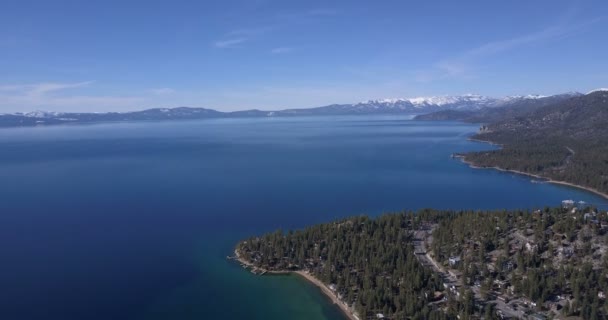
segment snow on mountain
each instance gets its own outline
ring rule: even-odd
[[[406,98],[397,98],[370,100],[357,103],[352,105],[353,108],[359,109],[366,108],[396,110],[409,110],[413,112],[430,110],[455,109],[464,110],[477,110],[486,107],[495,107],[502,106],[506,104],[527,99],[539,99],[547,96],[537,95],[515,96],[510,96],[502,98],[495,98],[473,94],[455,96],[437,96]]]
[[[374,104],[378,104],[390,106],[390,105],[407,104],[420,106],[425,105],[434,105],[439,106],[459,102],[457,101],[467,100],[471,97],[475,97],[476,100],[479,96],[472,96],[435,96],[427,97],[405,98],[397,98],[383,99],[369,100],[358,103],[354,105]]]
[[[588,92],[587,94],[590,94],[595,92],[604,91],[608,91],[608,88],[597,88],[599,89],[595,89]]]
[[[452,104],[461,103],[482,102],[491,99],[486,97],[478,95],[468,94],[461,96],[441,96],[425,97],[421,97],[409,99],[410,102],[415,105],[424,106],[433,105],[438,106],[442,106]]]
[[[521,96],[523,95],[509,96],[506,97],[502,100],[514,100],[521,99],[538,99],[545,98],[548,96],[542,95],[536,95],[528,94],[530,95]]]
[[[358,103],[358,105],[365,104],[372,104],[395,105],[399,104],[408,103],[415,106],[440,106],[464,102],[483,101],[490,99],[479,95],[467,94],[469,95],[457,96],[433,96],[427,97],[405,98],[380,99],[376,100],[370,100]]]
[[[183,107],[171,108],[157,108],[138,111],[95,113],[69,113],[38,111],[26,113],[16,113],[17,119],[12,118],[9,122],[18,125],[42,122],[48,123],[61,123],[67,121],[93,122],[98,121],[127,121],[177,119],[194,119],[228,117],[252,117],[318,115],[385,114],[419,114],[430,113],[447,110],[468,111],[476,111],[486,108],[507,107],[522,103],[526,105],[530,102],[535,103],[541,103],[547,99],[561,99],[582,94],[576,93],[567,93],[560,95],[548,97],[540,95],[509,96],[500,98],[496,98],[474,94],[400,98],[370,100],[352,104],[338,104],[306,109],[289,109],[274,111],[249,110],[230,112],[222,112],[211,109]],[[599,89],[595,91],[608,89]]]
[[[36,110],[36,111],[24,113],[23,116],[33,118],[43,118],[56,117],[60,115],[62,113],[54,112],[50,112],[46,111]]]

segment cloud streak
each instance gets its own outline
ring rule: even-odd
[[[213,44],[215,48],[223,49],[238,48],[243,43],[247,41],[247,39],[243,38],[233,38],[235,39],[230,39],[217,41]]]
[[[490,55],[517,48],[522,46],[534,44],[546,41],[570,36],[585,29],[587,27],[600,21],[600,19],[594,19],[580,24],[569,26],[552,26],[536,32],[509,39],[489,42],[473,49],[469,50],[465,55],[470,57]]]
[[[176,93],[176,90],[172,89],[173,88],[163,87],[165,88],[160,88],[150,89],[149,92],[155,95],[160,95],[158,96],[165,95],[170,95]]]
[[[49,82],[29,84],[16,84],[0,85],[0,112],[21,112],[49,108],[60,111],[65,111],[77,109],[82,111],[83,109],[105,111],[109,109],[121,109],[127,107],[135,107],[144,100],[142,97],[126,96],[110,96],[98,95],[100,96],[76,94],[77,95],[66,94],[65,91],[82,88],[89,86],[93,81],[65,83],[59,82]]]
[[[284,54],[289,53],[293,51],[293,48],[289,47],[276,47],[278,48],[273,48],[271,51],[272,54]]]
[[[458,56],[441,60],[434,63],[430,69],[418,71],[415,78],[418,82],[427,82],[452,78],[456,78],[464,80],[477,77],[470,73],[472,66],[484,58],[522,47],[531,46],[553,40],[560,39],[574,35],[585,30],[590,26],[600,21],[600,19],[595,19],[576,24],[550,26],[541,30],[511,38],[491,41],[470,49]]]
[[[63,90],[70,89],[78,88],[87,86],[93,83],[93,81],[83,81],[85,82],[67,83],[60,83],[54,82],[31,84],[4,85],[0,85],[0,92],[10,92],[27,96],[40,96],[45,94]]]
[[[243,43],[249,41],[273,31],[277,29],[284,28],[290,25],[294,24],[310,22],[317,18],[334,16],[338,14],[337,10],[326,8],[313,8],[315,9],[304,10],[299,12],[285,13],[278,14],[274,16],[275,22],[265,26],[241,28],[239,29],[235,29],[224,34],[222,39],[213,43],[213,47],[220,49],[240,48]],[[290,48],[276,48],[271,50],[272,54],[286,53],[292,49]]]

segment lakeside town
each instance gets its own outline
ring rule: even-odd
[[[606,315],[606,306],[608,251],[608,214],[580,201],[564,200],[559,207],[531,211],[449,212],[442,217],[440,212],[420,212],[415,215],[401,214],[400,231],[407,231],[405,251],[409,250],[417,263],[430,273],[423,278],[417,275],[409,280],[425,282],[418,292],[408,291],[425,304],[426,316],[441,319],[603,319]],[[294,254],[303,248],[298,248],[297,232],[284,235],[276,233],[269,238],[257,238],[240,243],[236,251],[241,264],[255,274],[297,272],[309,274],[320,280],[323,291],[342,308],[351,319],[391,319],[416,318],[390,300],[375,305],[367,295],[378,297],[378,292],[391,291],[391,295],[402,295],[405,279],[403,273],[396,283],[390,268],[366,264],[363,268],[377,269],[374,273],[356,267],[350,255],[345,253],[342,258],[328,258],[332,250],[327,240],[338,241],[341,231],[323,228],[330,238],[317,234],[319,240],[310,242],[314,255],[299,253],[301,261]],[[333,229],[342,230],[353,226],[353,220],[332,223]],[[381,278],[373,281],[383,289],[365,287],[366,277]],[[302,239],[314,238],[308,229],[301,233]],[[360,236],[366,233],[365,229],[346,233]],[[392,244],[380,241],[379,245],[384,247]],[[370,260],[377,254],[373,253],[365,258]]]
[[[549,227],[544,230],[544,235],[549,236],[548,247],[540,249],[547,244],[545,240],[538,239],[535,235],[531,224],[524,225],[526,230],[515,229],[503,231],[501,235],[504,239],[504,247],[488,252],[482,261],[474,261],[475,248],[480,246],[472,239],[464,246],[457,250],[458,254],[448,257],[447,261],[440,262],[435,259],[437,255],[432,251],[427,251],[433,242],[433,232],[438,226],[428,224],[416,231],[414,241],[417,256],[422,264],[441,274],[445,291],[437,294],[435,298],[440,300],[439,305],[449,303],[449,299],[461,299],[465,291],[470,290],[474,294],[476,308],[481,310],[490,305],[494,315],[501,319],[556,319],[565,318],[564,311],[568,312],[576,302],[572,288],[557,288],[547,296],[541,297],[541,301],[531,299],[521,292],[516,286],[523,272],[518,271],[518,260],[523,258],[553,260],[553,265],[543,265],[547,277],[557,275],[555,269],[574,263],[590,263],[594,269],[600,269],[606,262],[606,252],[608,247],[604,239],[597,238],[608,231],[608,222],[605,215],[591,208],[583,201],[564,200],[561,205],[566,218],[582,221],[581,240],[575,235],[556,232]],[[604,291],[598,290],[596,295],[598,300],[605,300],[606,296]],[[532,217],[542,220],[543,211],[535,210]],[[472,269],[485,271],[471,275]],[[462,277],[469,271],[467,278]],[[501,227],[496,227],[499,232]]]

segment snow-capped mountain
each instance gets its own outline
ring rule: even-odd
[[[468,106],[479,106],[488,104],[496,99],[479,95],[467,94],[468,95],[456,96],[437,96],[425,97],[407,98],[372,100],[361,102],[355,105],[368,105],[397,108],[412,107],[421,109],[431,107],[449,107],[462,108]]]
[[[438,96],[407,98],[401,98],[370,100],[352,104],[342,104],[310,109],[295,109],[282,111],[283,113],[292,114],[339,114],[352,113],[356,114],[379,113],[412,113],[417,114],[434,112],[446,110],[452,110],[473,111],[488,108],[502,107],[525,102],[547,99],[555,96],[530,95],[520,96],[510,96],[498,98],[472,94],[455,96]],[[565,98],[570,95],[564,95]]]
[[[264,117],[318,115],[395,114],[428,114],[436,112],[472,112],[476,113],[485,110],[502,107],[511,107],[525,109],[556,102],[576,96],[581,93],[568,93],[554,96],[529,95],[521,96],[510,96],[498,98],[472,94],[453,96],[440,96],[370,100],[351,104],[336,104],[314,108],[300,109],[288,109],[277,111],[247,110],[232,112],[222,112],[211,109],[182,107],[174,108],[158,108],[132,112],[84,113],[71,113],[36,111],[32,112],[0,115],[0,126],[20,126],[57,124],[71,122],[101,122],[124,121],[192,119],[215,118]]]
[[[394,99],[372,100],[357,104],[359,105],[363,105],[367,104],[376,107],[395,108],[405,110],[410,110],[417,112],[433,109],[478,109],[492,105],[497,99],[479,95],[467,94],[469,95],[455,96],[441,96],[421,97],[402,99]]]

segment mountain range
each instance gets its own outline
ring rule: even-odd
[[[0,127],[47,125],[69,123],[110,122],[119,121],[173,120],[188,119],[221,118],[296,116],[337,115],[407,114],[436,114],[441,117],[452,120],[460,120],[465,116],[484,113],[488,110],[510,110],[534,108],[581,95],[580,93],[568,93],[559,95],[549,96],[532,95],[522,96],[510,96],[499,98],[471,94],[456,96],[445,96],[423,97],[404,99],[391,99],[371,100],[350,104],[334,104],[320,107],[296,109],[288,109],[276,111],[250,110],[225,112],[204,108],[181,107],[173,108],[158,108],[129,112],[85,113],[51,112],[39,111],[24,113],[0,114]]]
[[[468,109],[447,109],[416,116],[416,120],[441,120],[462,121],[474,123],[489,123],[524,115],[535,110],[567,100],[571,98],[579,97],[585,95],[575,92],[560,94],[551,96],[539,97],[535,99],[522,99],[514,100],[509,103],[505,103],[494,108],[488,107],[476,110]]]

